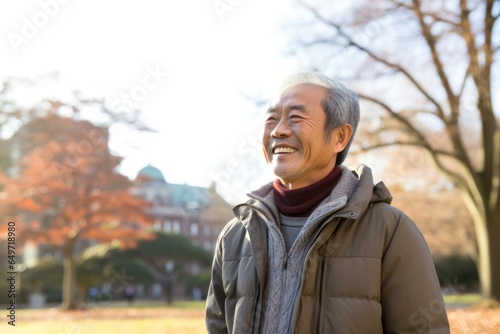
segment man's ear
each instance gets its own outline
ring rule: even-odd
[[[338,153],[344,150],[345,146],[346,147],[350,140],[352,136],[353,132],[352,126],[348,124],[339,127],[333,130],[333,138],[336,152]]]

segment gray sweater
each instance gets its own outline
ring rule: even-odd
[[[286,224],[291,222],[286,220],[284,233],[276,223],[269,222],[268,247],[268,272],[263,304],[261,333],[291,333],[291,327],[296,297],[300,287],[301,277],[304,260],[309,249],[325,220],[325,212],[337,211],[345,206],[349,198],[356,188],[358,180],[347,168],[340,166],[343,170],[341,178],[332,192],[307,219],[304,225],[294,240],[294,233]],[[272,195],[258,199],[266,202],[271,207],[276,207]],[[284,234],[288,238],[285,242]]]

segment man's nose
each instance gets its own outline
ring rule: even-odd
[[[290,129],[286,118],[282,117],[276,125],[272,132],[271,133],[272,136],[276,138],[280,138],[287,137],[291,135],[291,131]]]

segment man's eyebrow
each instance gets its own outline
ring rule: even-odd
[[[267,114],[273,113],[278,111],[276,109],[275,107],[268,107],[265,112]]]
[[[307,110],[306,106],[302,104],[294,104],[292,105],[286,106],[286,109],[291,110],[298,110],[304,112]],[[266,109],[266,114],[277,112],[277,111],[276,107],[270,107]]]

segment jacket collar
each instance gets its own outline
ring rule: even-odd
[[[370,203],[383,202],[390,204],[392,200],[392,196],[384,184],[381,182],[374,186],[372,173],[370,168],[364,165],[359,165],[353,171],[342,165],[342,176],[337,185],[332,192],[318,207],[312,214],[315,216],[330,214],[337,210],[336,215],[345,217],[355,219],[363,212]],[[269,182],[258,189],[249,193],[250,199],[244,204],[236,206],[234,210],[237,217],[248,227],[249,220],[243,217],[246,210],[241,210],[244,205],[249,205],[261,211],[268,219],[279,222],[279,212],[274,202],[272,182]]]

